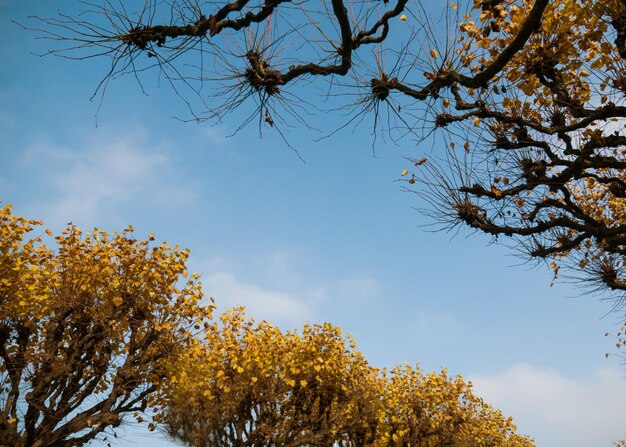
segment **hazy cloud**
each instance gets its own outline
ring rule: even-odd
[[[611,447],[611,442],[625,437],[626,425],[626,381],[623,370],[608,367],[599,369],[593,376],[583,380],[569,378],[554,370],[541,368],[525,364],[518,364],[499,374],[473,376],[473,381],[477,394],[514,419],[520,432],[535,437],[537,446],[600,447]]]
[[[185,183],[167,154],[150,143],[144,133],[139,132],[132,134],[119,134],[109,139],[80,141],[64,147],[57,146],[52,143],[40,142],[32,146],[23,157],[23,165],[39,173],[42,186],[37,198],[46,202],[37,204],[37,215],[43,217],[52,225],[59,225],[71,220],[85,227],[99,226],[117,215],[118,208],[124,206],[148,206],[156,204],[162,207],[190,204],[194,198],[193,192]]]
[[[292,294],[280,291],[272,290],[240,280],[230,273],[219,272],[203,276],[203,283],[205,291],[216,299],[217,304],[221,310],[242,305],[246,307],[247,314],[254,317],[257,321],[266,319],[274,324],[284,322],[291,324],[299,324],[308,320],[314,315],[314,311],[310,303],[305,302],[302,298]]]
[[[297,255],[289,250],[276,250],[248,264],[238,265],[219,257],[201,261],[191,261],[191,269],[201,274],[205,293],[215,297],[217,304],[221,310],[238,305],[246,306],[247,314],[258,320],[265,319],[273,323],[297,329],[304,322],[318,322],[325,311],[343,303],[360,303],[373,298],[380,292],[381,286],[376,279],[363,275],[357,275],[345,278],[321,278],[312,276],[305,266],[297,262]]]

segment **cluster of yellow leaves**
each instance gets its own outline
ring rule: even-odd
[[[626,199],[612,189],[617,185],[613,182],[600,182],[591,177],[584,180],[573,181],[568,185],[571,198],[582,211],[591,219],[605,226],[608,230],[617,229],[626,224]],[[595,272],[610,280],[610,276],[615,276],[614,281],[624,281],[617,273],[625,267],[625,261],[623,257],[606,249],[604,242],[588,239],[577,248],[577,256],[576,260],[578,268]],[[567,258],[573,256],[570,250],[558,254],[550,264],[556,275],[560,268],[560,262],[572,261]],[[599,179],[604,174],[608,177],[613,177],[622,181],[626,181],[626,175],[622,172],[603,172],[598,169]],[[571,240],[579,234],[576,230],[569,230],[564,237]],[[555,243],[559,243],[558,239]]]
[[[531,439],[517,435],[513,423],[473,394],[471,386],[459,377],[450,377],[446,372],[425,374],[417,368],[401,367],[388,373],[368,365],[350,338],[342,337],[341,330],[328,324],[303,327],[302,332],[282,332],[267,322],[256,324],[244,316],[240,308],[222,315],[220,322],[207,330],[205,348],[197,351],[182,363],[165,393],[166,410],[158,417],[169,426],[170,434],[194,446],[267,445],[417,446],[448,445],[452,446],[531,447]]]
[[[540,82],[539,76],[550,78],[550,66],[558,69],[558,79],[549,79],[560,84],[564,93],[583,104],[598,101],[603,104],[611,98],[611,88],[619,87],[624,77],[624,62],[620,57],[614,44],[614,32],[607,24],[606,15],[619,12],[623,7],[618,0],[595,2],[587,0],[556,0],[549,3],[542,17],[540,30],[532,35],[527,43],[504,68],[491,87],[500,98],[507,113],[539,121],[537,111],[549,111],[559,100],[554,92]],[[465,21],[460,23],[457,54],[461,65],[470,68],[474,74],[495,60],[506,47],[515,39],[535,2],[531,0],[505,0],[492,7],[482,0],[474,0],[474,12],[465,15]],[[515,87],[504,94],[498,86],[504,84]],[[471,91],[475,96],[482,93]]]
[[[23,319],[28,328],[32,325],[32,320],[45,311],[46,292],[32,295],[41,279],[41,272],[34,266],[46,264],[52,257],[52,252],[39,244],[42,240],[37,237],[24,242],[25,236],[37,225],[42,222],[12,215],[11,205],[5,207],[0,209],[0,318],[6,318],[13,316]]]
[[[608,185],[597,181],[593,178],[588,178],[583,182],[579,182],[571,187],[573,197],[575,197],[576,201],[585,211],[590,216],[595,220],[602,223],[611,228],[620,226],[626,224],[626,199],[615,195],[611,190],[611,184]],[[616,178],[622,181],[626,181],[626,174],[622,171],[614,173]]]
[[[246,320],[241,309],[235,309],[221,316],[221,321],[206,330],[204,349],[196,351],[178,366],[166,395],[167,410],[160,417],[168,426],[173,435],[193,445],[331,445],[336,441],[359,435],[363,438],[369,431],[369,424],[377,415],[376,409],[378,402],[371,397],[379,380],[374,370],[369,368],[361,354],[348,348],[339,328],[328,325],[305,326],[301,333],[283,332],[266,322],[256,325],[250,320]]]
[[[450,377],[445,369],[438,373],[425,373],[418,369],[406,366],[394,368],[389,377],[385,392],[385,427],[380,436],[387,441],[378,445],[405,446],[425,446],[440,445],[461,446],[468,445],[480,447],[501,446],[521,447],[534,445],[531,439],[515,434],[516,428],[511,419],[503,416],[500,411],[493,409],[473,393],[472,384],[464,381],[460,376]]]

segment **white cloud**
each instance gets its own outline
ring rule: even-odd
[[[144,134],[140,132],[133,134],[119,134],[111,138],[97,141],[88,138],[84,142],[73,143],[80,148],[60,147],[47,143],[39,143],[31,147],[23,157],[23,165],[41,171],[41,181],[44,186],[40,192],[45,201],[37,211],[37,215],[45,217],[47,224],[61,225],[71,220],[84,227],[101,226],[105,220],[116,216],[118,207],[157,204],[162,207],[188,204],[193,201],[194,195],[190,188],[185,186],[166,153],[151,145]]]
[[[287,289],[301,292],[306,290],[306,296],[314,299],[320,303],[328,302],[333,303],[342,302],[359,303],[375,297],[381,290],[381,283],[375,278],[362,274],[357,274],[344,278],[339,278],[316,280],[312,278],[311,272],[306,264],[302,259],[302,254],[292,250],[278,250],[266,255],[256,270],[261,271],[265,279],[274,284],[278,284]]]
[[[235,276],[229,273],[217,272],[203,277],[204,290],[216,299],[216,303],[222,310],[236,306],[242,305],[246,307],[246,313],[258,320],[267,320],[276,324],[280,323],[299,324],[305,322],[315,314],[311,304],[302,298],[286,292],[272,290],[238,280]]]
[[[611,442],[625,437],[626,425],[626,380],[623,370],[607,367],[597,370],[593,376],[583,381],[566,377],[554,370],[535,367],[527,364],[518,364],[499,374],[474,376],[472,381],[475,385],[476,393],[514,419],[520,432],[534,437],[538,446],[599,447],[611,447]]]
[[[228,258],[216,257],[202,260],[192,257],[189,264],[191,270],[200,273],[205,293],[214,297],[220,311],[238,305],[246,306],[246,313],[258,321],[265,319],[284,328],[299,328],[303,322],[319,322],[333,310],[342,305],[362,305],[366,300],[374,299],[380,293],[381,285],[378,280],[366,275],[357,275],[341,278],[316,277],[308,267],[306,261],[293,250],[277,250],[262,256],[252,256],[244,263],[234,262]]]

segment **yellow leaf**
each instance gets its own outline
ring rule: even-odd
[[[406,169],[402,171],[401,174],[402,176],[406,176],[407,175],[409,171]]]

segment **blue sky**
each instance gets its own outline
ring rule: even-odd
[[[0,200],[13,205],[17,213],[44,220],[49,228],[59,231],[68,220],[83,228],[98,227],[113,232],[133,223],[138,234],[155,233],[158,239],[191,248],[190,268],[202,275],[205,290],[221,307],[243,304],[256,319],[267,319],[283,328],[294,328],[305,322],[332,322],[355,336],[359,348],[377,367],[419,362],[427,371],[444,367],[473,381],[479,394],[516,420],[520,432],[536,437],[537,446],[606,447],[626,431],[626,371],[616,356],[605,359],[604,352],[613,352],[614,339],[603,335],[617,326],[609,305],[560,280],[552,288],[549,268],[526,263],[507,248],[489,244],[490,239],[463,231],[456,235],[428,230],[428,219],[414,209],[420,205],[416,196],[403,190],[399,173],[408,166],[404,157],[434,156],[440,148],[438,141],[417,147],[409,138],[396,145],[379,139],[374,156],[370,126],[351,127],[316,143],[316,134],[294,127],[287,136],[305,163],[271,130],[261,138],[254,124],[229,137],[245,117],[246,109],[233,113],[216,125],[184,123],[174,118],[187,111],[166,84],[157,85],[155,72],[143,76],[148,95],[143,94],[131,76],[112,81],[98,113],[98,102],[89,99],[106,69],[106,60],[76,61],[34,56],[51,46],[10,22],[26,22],[29,15],[52,16],[59,7],[68,12],[78,10],[77,2],[0,0],[0,57]],[[121,444],[168,446],[173,444],[134,426],[123,430]],[[337,117],[320,114],[310,119],[328,132],[337,126]]]

